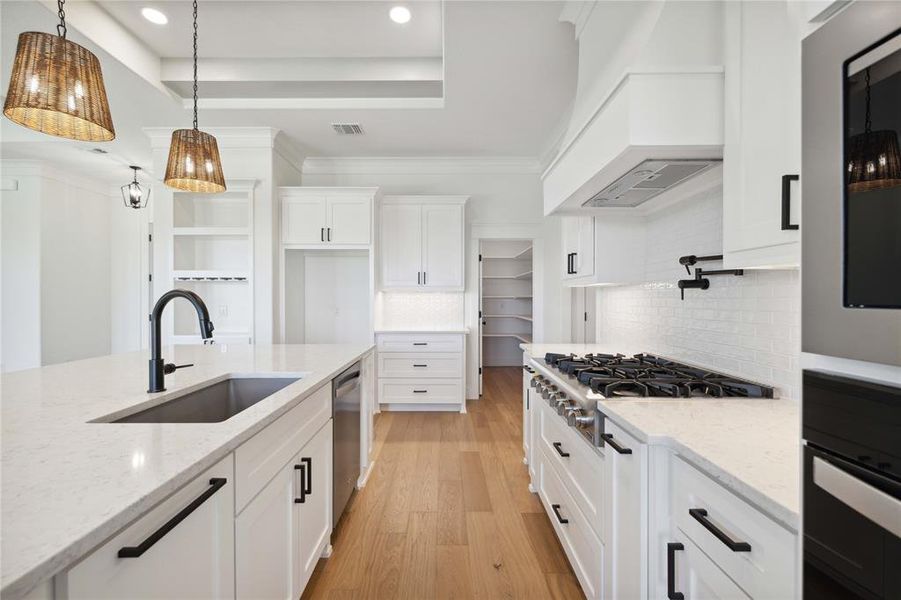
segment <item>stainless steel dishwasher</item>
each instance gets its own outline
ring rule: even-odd
[[[356,362],[333,379],[333,444],[333,525],[337,524],[356,486],[360,471],[360,449],[361,389],[361,362]]]

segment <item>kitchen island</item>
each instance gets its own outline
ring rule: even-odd
[[[180,346],[164,348],[163,357],[176,364],[194,364],[166,376],[167,392],[147,394],[147,352],[106,356],[2,375],[2,597],[17,598],[72,566],[104,541],[225,458],[236,449],[318,392],[345,368],[373,352],[371,343],[326,345],[240,345]],[[230,375],[292,376],[300,379],[228,419],[217,423],[120,423],[96,422],[146,409]]]

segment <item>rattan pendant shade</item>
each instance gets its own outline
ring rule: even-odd
[[[214,136],[196,129],[181,129],[173,131],[165,177],[165,184],[170,187],[181,190],[200,193],[219,193],[225,191],[226,187],[217,142]]]
[[[869,66],[865,72],[865,119],[864,132],[853,136],[847,140],[848,173],[848,191],[853,192],[864,192],[895,187],[901,185],[901,152],[896,131],[889,129],[873,131],[871,115],[871,76]]]
[[[80,141],[109,141],[116,138],[99,61],[89,50],[59,35],[39,32],[25,32],[20,34],[9,87],[4,107],[4,115],[14,122],[43,133]]]
[[[180,190],[198,193],[220,193],[226,191],[226,187],[217,142],[215,137],[198,129],[198,107],[197,50],[198,30],[197,19],[198,7],[197,0],[193,1],[193,57],[194,79],[193,83],[194,101],[193,110],[194,114],[193,129],[180,129],[173,131],[164,181],[167,186]]]

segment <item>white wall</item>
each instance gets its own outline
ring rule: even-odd
[[[711,276],[709,290],[686,290],[684,301],[680,301],[676,281],[689,277],[677,260],[682,255],[720,254],[722,250],[722,189],[718,187],[647,217],[647,252],[644,285],[597,288],[597,338],[599,343],[616,348],[657,353],[776,386],[781,396],[799,399],[800,315],[800,291],[799,272],[795,270],[746,270],[744,276]],[[719,263],[701,263],[702,268],[719,268]]]
[[[36,161],[9,161],[3,161],[2,222],[2,288],[3,292],[2,325],[3,370],[14,370],[108,354],[111,348],[112,315],[111,257],[115,251],[111,239],[111,210],[116,198],[106,183],[70,173],[60,166]]]

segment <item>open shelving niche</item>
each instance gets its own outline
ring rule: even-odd
[[[213,340],[217,343],[252,343],[254,314],[253,297],[253,230],[254,180],[228,180],[227,191],[220,194],[202,194],[178,191],[172,191],[171,274],[173,287],[191,290],[201,296],[206,304],[215,327]],[[188,302],[174,302],[171,341],[176,344],[202,344],[195,310]]]
[[[480,250],[482,259],[481,270],[482,364],[486,366],[515,366],[521,363],[521,352],[519,343],[532,343],[532,300],[533,296],[532,277],[532,241],[518,240],[482,240]]]

